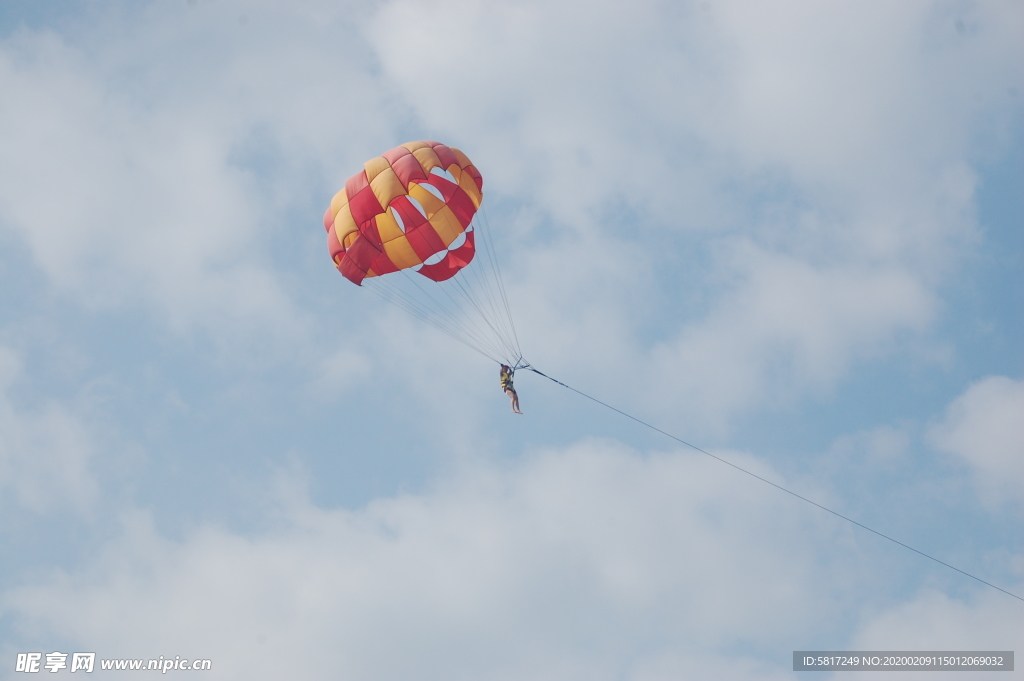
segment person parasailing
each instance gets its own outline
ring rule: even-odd
[[[518,414],[523,414],[519,407],[519,401],[518,396],[513,386],[514,370],[510,368],[508,364],[502,364],[500,370],[500,378],[501,386],[505,394],[509,396],[511,405],[512,412]]]
[[[340,274],[354,285],[366,289],[496,363],[503,364],[502,390],[511,398],[513,413],[522,413],[512,380],[515,369],[525,367],[497,257],[485,216],[480,211],[483,199],[483,177],[471,160],[460,150],[435,141],[424,140],[405,143],[367,161],[334,195],[323,217],[329,255]]]

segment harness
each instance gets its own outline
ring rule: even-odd
[[[514,390],[513,383],[514,374],[517,369],[524,368],[535,371],[527,362],[523,361],[521,355],[517,360],[515,365],[510,367],[508,371],[501,371],[500,375],[500,379],[502,390]]]

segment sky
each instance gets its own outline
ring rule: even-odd
[[[14,678],[18,652],[95,652],[97,659],[211,659],[205,679],[519,680],[816,679],[835,675],[791,671],[794,650],[1024,650],[1024,603],[779,491],[532,373],[515,376],[525,416],[511,415],[494,364],[343,279],[328,258],[321,217],[332,196],[368,159],[404,142],[431,138],[462,149],[484,174],[485,207],[525,358],[544,373],[715,455],[1016,595],[1024,596],[1024,7],[1019,0],[924,2],[717,2],[483,0],[63,2],[3,1],[0,11],[0,679]],[[152,677],[97,670],[96,678]]]

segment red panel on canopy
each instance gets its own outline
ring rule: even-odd
[[[410,181],[416,180],[421,181],[427,179],[416,157],[411,154],[406,155],[392,162],[392,167],[402,185],[408,190],[408,185]]]
[[[410,151],[404,147],[399,146],[389,150],[382,155],[393,167],[395,162],[399,159],[405,156],[411,155]]]
[[[464,228],[468,227],[472,220],[476,212],[476,208],[469,196],[461,187],[456,187],[456,190],[447,204]]]
[[[475,241],[474,232],[466,232],[466,240],[463,245],[451,251],[438,263],[422,266],[418,271],[421,275],[438,282],[452,278],[460,270],[471,262],[475,254]]]
[[[444,169],[447,170],[452,165],[458,165],[458,162],[457,158],[446,145],[442,144],[433,144],[433,150],[442,164]]]
[[[347,251],[340,270],[344,276],[354,283],[361,285],[361,282],[377,257],[383,252],[378,231],[375,224],[372,220],[361,227],[361,234]]]
[[[334,230],[330,229],[328,232],[328,236],[327,240],[329,252],[332,259],[337,266],[338,258],[344,254],[345,250],[341,243],[338,240]]]
[[[353,218],[356,224],[361,228],[366,222],[371,221],[378,214],[382,213],[383,209],[369,184],[365,184],[365,186],[353,195],[349,194],[349,207]],[[362,174],[364,184],[365,182],[365,174]]]
[[[410,230],[407,224],[406,237],[415,252],[421,260],[425,260],[438,253],[445,251],[446,247],[443,241],[429,222],[425,222]]]

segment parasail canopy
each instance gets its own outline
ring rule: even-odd
[[[521,353],[497,257],[481,208],[483,176],[461,150],[431,140],[405,143],[363,164],[363,169],[351,177],[334,197],[324,216],[329,251],[334,264],[343,276],[496,362],[521,367]],[[483,248],[484,257],[474,259],[478,248]]]
[[[363,169],[351,177],[334,197],[324,216],[324,225],[328,233],[328,248],[336,267],[348,279],[359,286],[366,279],[410,268],[433,281],[446,281],[473,260],[476,246],[471,223],[482,201],[483,177],[464,153],[433,140],[405,143],[363,164]]]

